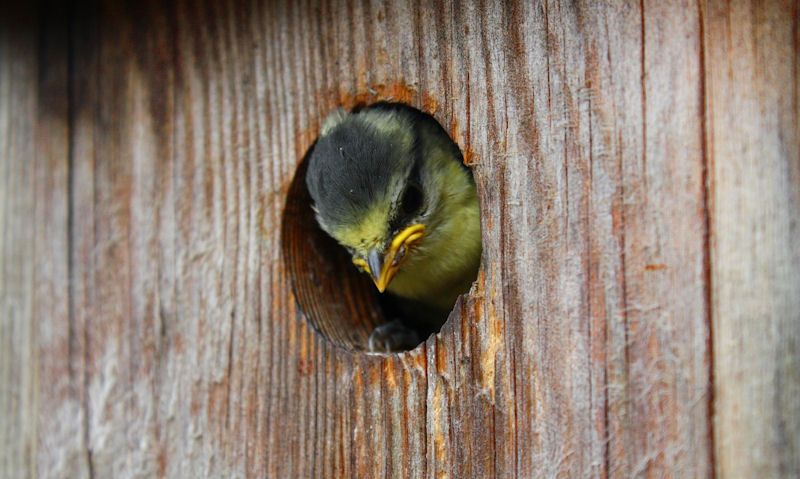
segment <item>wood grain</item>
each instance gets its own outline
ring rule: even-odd
[[[709,2],[705,34],[707,46],[706,70],[710,188],[713,207],[711,216],[715,399],[716,470],[721,477],[800,477],[800,273],[800,91],[798,57],[800,19],[797,2],[735,2],[731,4]]]
[[[792,476],[798,469],[798,286],[800,282],[798,162],[797,3],[583,2],[419,2],[336,1],[264,2],[107,2],[0,15],[0,375],[0,474],[4,477],[405,477],[444,478]],[[282,250],[288,189],[328,110],[381,99],[400,100],[432,113],[460,145],[473,169],[481,198],[485,256],[478,281],[436,337],[402,355],[371,356],[334,346],[311,326],[293,294],[292,267]]]
[[[81,358],[71,314],[70,253],[71,246],[70,195],[70,141],[68,25],[63,22],[67,10],[56,5],[41,14],[5,4],[0,10],[0,179],[0,332],[0,477],[86,476],[88,466],[83,431],[85,409],[82,400]]]

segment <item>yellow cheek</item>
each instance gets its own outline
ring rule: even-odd
[[[351,259],[353,263],[360,271],[368,273],[369,271],[367,262],[363,259],[361,258],[355,257]]]

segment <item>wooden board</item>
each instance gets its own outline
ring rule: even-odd
[[[718,474],[722,477],[796,477],[800,476],[800,273],[800,113],[798,3],[789,1],[763,4],[710,2],[707,13],[706,44],[707,131],[710,181],[713,299],[715,428]]]
[[[54,8],[47,14],[12,9],[5,5],[0,8],[0,477],[27,477],[86,476],[85,417],[87,391],[81,385],[85,368],[78,335],[83,333],[72,320],[71,307],[74,291],[70,282],[71,252],[70,146],[71,142],[69,99],[68,33],[64,8]]]
[[[800,470],[797,421],[800,246],[798,240],[798,20],[796,3],[729,4],[674,2],[434,2],[307,2],[107,2],[0,15],[0,435],[0,474],[4,477],[410,477],[441,478],[793,476]],[[481,195],[484,253],[480,277],[439,334],[411,353],[373,357],[335,347],[311,327],[293,295],[291,271],[282,252],[282,221],[292,176],[330,108],[381,99],[401,100],[434,114],[462,148]]]

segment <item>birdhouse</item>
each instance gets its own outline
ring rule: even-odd
[[[549,477],[797,477],[800,473],[800,240],[800,129],[798,125],[798,7],[793,2],[548,2],[534,1],[426,2],[123,2],[0,6],[0,315],[0,477],[528,478]],[[370,278],[356,271],[346,251],[318,227],[304,179],[308,156],[329,111],[357,109],[384,101],[402,103],[432,116],[458,146],[477,188],[481,218],[482,260],[473,285],[457,300],[444,325],[408,350],[377,354],[368,350],[369,334],[390,319]]]

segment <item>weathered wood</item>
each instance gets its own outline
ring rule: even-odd
[[[709,2],[706,15],[706,48],[707,130],[710,180],[713,323],[716,469],[720,477],[800,477],[800,115],[799,18],[798,2]]]
[[[610,477],[790,476],[798,469],[798,241],[798,51],[797,4],[731,5],[679,2],[417,2],[119,2],[109,0],[52,13],[0,15],[0,380],[0,474],[4,477]],[[292,292],[292,275],[299,274],[282,249],[295,233],[281,221],[298,210],[285,200],[298,165],[330,108],[382,99],[402,100],[431,113],[450,131],[476,175],[483,213],[484,257],[479,279],[440,332],[411,353],[374,357],[336,347],[313,329]],[[326,311],[366,309],[366,299],[347,293],[348,305],[317,304]],[[346,317],[322,332],[344,342]],[[319,281],[334,287],[337,279],[322,270]]]
[[[70,124],[68,106],[68,35],[64,9],[55,7],[39,15],[35,12],[4,5],[0,8],[0,226],[0,406],[0,477],[86,476],[87,466],[83,432],[85,404],[81,402],[81,357],[75,347],[78,343],[70,317],[70,168]]]

